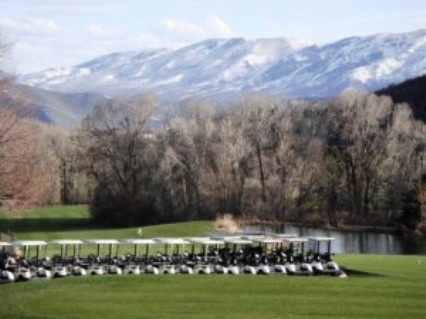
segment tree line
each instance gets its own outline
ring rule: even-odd
[[[376,92],[379,95],[386,95],[391,97],[393,101],[399,103],[404,102],[408,102],[413,112],[414,117],[426,123],[426,92],[424,88],[426,84],[426,74],[415,78],[409,79],[401,83],[395,85],[391,85],[386,88],[380,90]]]
[[[116,98],[98,104],[75,131],[63,131],[56,127],[42,124],[35,120],[31,103],[19,92],[14,92],[8,87],[1,90],[0,125],[0,200],[4,208],[11,203],[48,204],[89,203],[95,221],[110,225],[136,225],[185,220],[212,218],[218,214],[229,213],[246,220],[305,221],[333,224],[371,224],[384,225],[403,222],[412,227],[422,218],[421,188],[424,165],[426,126],[413,118],[410,107],[406,104],[395,104],[389,97],[370,94],[350,93],[325,102],[312,102],[289,101],[273,97],[254,95],[219,110],[212,102],[204,99],[189,99],[164,112],[164,106],[152,93],[130,98]]]

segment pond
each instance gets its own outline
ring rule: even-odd
[[[288,225],[283,225],[274,226],[266,225],[245,225],[244,232],[288,233],[304,237],[313,236],[317,236],[334,237],[336,240],[332,242],[332,252],[339,254],[344,253],[360,253],[383,254],[415,254],[417,255],[426,254],[426,238],[419,239],[395,234],[365,231],[347,231],[326,229],[322,228]]]

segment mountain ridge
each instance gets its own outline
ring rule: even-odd
[[[123,53],[117,52],[88,61],[72,67],[55,68],[21,76],[19,82],[45,89],[66,92],[94,91],[109,96],[126,94],[130,95],[151,91],[163,98],[180,99],[195,96],[225,97],[232,96],[237,97],[255,92],[269,94],[278,94],[296,98],[311,97],[328,97],[337,95],[347,90],[373,91],[426,73],[426,29],[412,32],[395,34],[379,34],[346,38],[328,44],[318,45],[285,38],[257,39],[232,38],[228,39],[210,39],[179,48],[166,48]]]
[[[24,85],[16,85],[16,87],[26,95],[32,102],[37,111],[37,118],[43,122],[53,124],[65,129],[70,129],[76,127],[85,116],[89,114],[97,103],[107,100],[107,98],[97,93],[93,92],[70,93],[54,91],[48,91],[41,89]]]

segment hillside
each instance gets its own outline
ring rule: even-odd
[[[387,95],[391,96],[394,101],[398,103],[407,102],[411,107],[413,111],[414,116],[418,119],[426,123],[426,75],[424,75],[419,77],[407,80],[399,84],[393,85],[388,86],[388,87],[378,91],[376,93],[380,95]]]
[[[38,88],[24,85],[20,85],[20,87],[31,100],[37,109],[38,117],[41,121],[54,124],[66,129],[75,127],[86,115],[90,113],[96,104],[106,99],[106,97],[100,94],[92,92],[74,93],[68,93],[45,90]]]

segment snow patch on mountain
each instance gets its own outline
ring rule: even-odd
[[[151,91],[168,98],[181,98],[206,95],[213,96],[242,95],[251,92],[260,92],[300,97],[314,96],[321,97],[333,96],[347,90],[361,90],[372,91],[384,86],[426,73],[426,29],[402,34],[380,34],[362,37],[351,37],[321,46],[309,42],[283,38],[247,40],[242,38],[222,39],[211,39],[184,47],[109,54],[73,67],[57,68],[46,70],[38,73],[24,75],[20,78],[20,82],[46,89],[68,92],[95,91],[111,96],[119,94],[135,94],[145,91]]]
[[[352,78],[356,80],[358,80],[363,83],[367,83],[373,76],[370,70],[366,67],[360,67],[354,70]]]

